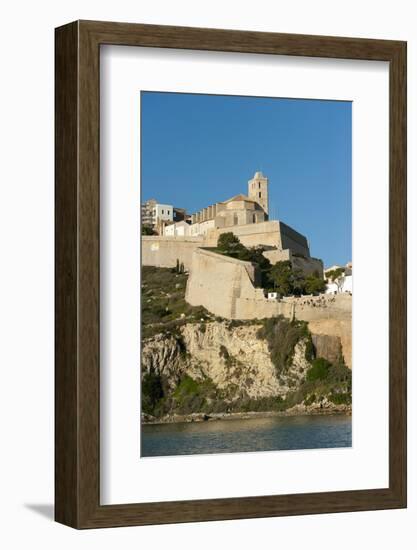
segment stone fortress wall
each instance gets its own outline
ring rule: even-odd
[[[197,306],[202,305],[212,313],[226,318],[243,320],[258,319],[282,315],[288,318],[295,318],[306,321],[313,321],[327,319],[338,319],[349,320],[351,316],[351,308],[352,298],[349,294],[309,296],[304,296],[300,298],[288,298],[278,301],[265,298],[263,290],[255,287],[255,279],[256,275],[252,264],[199,248],[193,254],[192,264],[186,290],[186,300],[192,305]]]
[[[248,320],[274,317],[280,315],[290,319],[296,319],[306,321],[313,336],[322,335],[338,338],[341,343],[345,364],[352,369],[352,296],[348,294],[290,297],[278,301],[265,299],[262,288],[255,288],[256,276],[252,264],[221,255],[198,247],[194,253],[186,291],[186,300],[192,305],[202,305],[213,314],[230,319]]]
[[[142,236],[141,241],[141,262],[143,266],[149,266],[169,268],[177,266],[177,260],[184,265],[185,270],[189,271],[191,268],[193,252],[204,244],[204,239],[201,237],[172,237],[150,236]]]
[[[341,343],[346,364],[351,368],[352,346],[352,326],[351,322],[352,298],[349,294],[325,295],[297,298],[286,298],[280,301],[272,301],[265,298],[262,289],[256,287],[256,271],[251,263],[241,261],[215,253],[204,248],[208,241],[202,237],[172,237],[142,236],[142,265],[171,268],[176,266],[178,259],[189,273],[186,294],[187,301],[194,305],[202,305],[214,314],[225,318],[247,320],[265,318],[282,315],[290,319],[295,318],[309,322],[309,330],[314,335],[329,335],[338,337]],[[291,250],[282,250],[274,249],[263,252],[272,262],[291,259],[294,266],[302,268],[306,272],[323,269],[322,262],[311,258],[302,258],[293,254]],[[277,243],[277,235],[273,236],[273,232],[266,231],[257,236],[265,243],[272,238]],[[253,234],[241,226],[244,237],[251,239]]]
[[[294,252],[301,254],[307,258],[310,257],[309,249],[307,240],[304,236],[292,229],[281,221],[267,221],[254,224],[239,225],[231,227],[219,228],[215,228],[208,230],[206,240],[208,246],[216,246],[218,237],[223,233],[232,231],[239,239],[244,246],[251,247],[261,245],[275,247],[279,250],[283,250],[290,249]]]
[[[310,257],[307,240],[300,234],[290,228],[285,224],[279,221],[269,221],[255,224],[250,224],[224,228],[213,228],[208,230],[206,235],[181,237],[153,236],[142,236],[142,265],[161,267],[175,267],[177,259],[184,264],[186,269],[190,271],[192,260],[192,254],[198,247],[216,247],[220,234],[232,231],[246,247],[251,247],[261,245],[272,248],[263,253],[272,263],[285,260],[290,260],[295,268],[299,268],[307,274],[318,271],[321,276],[323,272],[323,265],[321,261]]]
[[[263,289],[254,287],[256,274],[254,267],[250,262],[245,262],[200,248],[193,253],[193,261],[188,280],[185,299],[189,304],[196,306],[203,306],[215,315],[231,319],[250,319],[276,316],[281,313],[282,305],[277,302],[268,301],[263,294]],[[284,306],[290,311],[292,305]]]

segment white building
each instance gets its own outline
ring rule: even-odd
[[[164,227],[164,236],[177,237],[185,237],[190,235],[190,231],[191,227],[187,222],[183,221],[178,221],[180,222],[173,223]]]
[[[165,222],[172,222],[173,220],[173,207],[172,205],[157,203],[154,208],[154,215],[156,225],[159,221]]]
[[[326,269],[324,273],[327,280],[326,288],[325,293],[328,294],[351,293],[353,288],[352,277],[352,262],[348,262],[345,266],[340,266],[336,265]],[[344,273],[334,281],[330,280],[326,275],[330,272],[337,269],[344,269]]]
[[[159,203],[154,199],[151,199],[142,204],[141,208],[142,220],[142,225],[146,225],[157,231],[160,235],[163,231],[164,225],[174,222],[174,209],[172,205]]]
[[[206,221],[192,224],[190,227],[190,235],[193,236],[203,236],[207,235],[207,234],[210,229],[214,229],[216,227],[215,220],[208,220]]]

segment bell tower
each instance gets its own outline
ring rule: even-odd
[[[256,172],[253,178],[248,181],[248,196],[252,199],[256,201],[264,210],[268,216],[269,210],[268,183],[268,178],[263,175],[262,172]]]

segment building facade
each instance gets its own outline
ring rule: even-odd
[[[171,224],[164,227],[164,236],[173,237],[186,237],[191,235],[190,231],[191,225],[184,221],[178,221],[180,222],[175,222]]]

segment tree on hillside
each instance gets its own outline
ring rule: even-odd
[[[276,262],[271,268],[269,275],[269,279],[272,284],[273,288],[282,296],[289,295],[292,291],[292,269],[291,262],[287,260],[288,261],[284,261]]]
[[[307,276],[305,280],[305,289],[304,289],[306,294],[314,294],[321,293],[325,291],[326,285],[325,281],[320,277],[318,273],[314,273]]]
[[[299,269],[293,269],[291,263],[289,260],[278,262],[272,266],[267,275],[269,282],[278,293],[282,296],[286,296],[292,294],[299,296],[306,294],[315,294],[325,291],[325,281],[320,277],[318,273],[314,273],[307,276]]]
[[[245,256],[247,250],[244,246],[240,241],[238,237],[231,232],[227,232],[220,235],[218,239],[217,246],[218,250],[225,254],[241,259],[245,259],[239,256]]]
[[[306,282],[304,272],[300,269],[292,269],[291,284],[292,289],[292,293],[298,296],[299,296],[305,293],[305,286]]]

